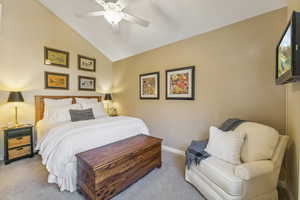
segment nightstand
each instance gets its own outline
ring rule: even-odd
[[[29,157],[33,157],[34,153],[33,152],[33,126],[31,125],[23,125],[25,126],[4,129],[4,158],[5,164],[8,164],[12,162],[20,159]]]

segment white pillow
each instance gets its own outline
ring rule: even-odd
[[[51,122],[62,122],[71,121],[71,118],[69,110],[72,109],[77,110],[81,110],[81,106],[78,104],[70,104],[72,105],[60,106],[54,106],[48,107],[48,116],[47,120]]]
[[[76,103],[78,104],[89,103],[98,103],[98,99],[96,98],[74,98],[76,99]]]
[[[233,164],[236,165],[241,164],[240,156],[241,150],[242,145],[243,145],[245,134],[239,132],[233,131],[224,132],[221,130],[215,127],[210,127],[209,138],[208,144],[206,149],[204,150],[212,156]]]
[[[241,158],[243,162],[247,162],[263,160],[271,159],[279,139],[279,134],[275,129],[265,125],[257,123],[251,122],[245,122],[238,126],[235,130],[238,131],[242,131],[246,133],[245,143],[242,148]]]
[[[102,102],[98,102],[96,103],[83,103],[81,104],[82,108],[83,109],[87,109],[92,108],[94,115],[95,118],[106,117],[107,115],[107,113],[105,111],[104,106]]]
[[[48,109],[49,107],[58,106],[64,106],[71,105],[72,103],[72,98],[58,99],[51,99],[45,98],[44,101],[44,119],[47,119],[48,117]]]

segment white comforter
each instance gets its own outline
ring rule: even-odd
[[[72,192],[76,190],[76,154],[85,151],[127,138],[133,136],[140,134],[149,134],[148,129],[142,120],[136,118],[126,117],[107,117],[94,120],[60,123],[47,130],[47,131],[38,142],[37,147],[42,158],[42,162],[46,167],[49,172],[48,181],[50,183],[57,183],[61,191],[66,190]]]

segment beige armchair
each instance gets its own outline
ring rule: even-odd
[[[247,162],[245,162],[240,165],[233,165],[224,161],[214,157],[210,157],[203,161],[197,166],[193,164],[190,169],[186,169],[185,180],[195,186],[208,200],[278,200],[278,196],[277,187],[281,166],[288,141],[288,136],[279,136],[270,159]],[[244,130],[247,134],[252,134],[258,136],[268,129],[263,125],[247,122],[249,124],[239,126],[236,130]],[[260,134],[253,133],[256,130],[263,130]],[[261,145],[259,137],[257,144]],[[254,145],[253,140],[251,145]],[[251,127],[255,126],[255,128]]]

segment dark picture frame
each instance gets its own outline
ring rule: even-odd
[[[54,89],[65,90],[69,90],[69,74],[60,73],[48,72],[47,71],[44,73],[45,85],[45,89]],[[60,87],[59,85],[61,80],[58,80],[59,76],[60,77],[63,79],[65,79],[65,82],[60,84],[62,84]],[[54,80],[51,80],[51,76],[53,76],[52,79]],[[56,84],[55,82],[56,80]]]
[[[151,73],[140,74],[139,77],[139,95],[140,99],[144,99],[155,100],[160,99],[160,72],[153,72]],[[154,77],[156,84],[154,87],[155,93],[154,95],[148,94],[150,95],[145,95],[143,94],[144,86],[145,82],[142,81],[146,79],[147,78],[152,78]],[[150,86],[151,88],[151,85]]]
[[[82,76],[78,76],[78,90],[83,91],[96,91],[96,78],[92,77]],[[85,85],[86,84],[87,86],[84,87],[88,87],[89,84],[90,86],[90,82],[88,82],[87,81],[92,81],[92,88],[84,88],[83,86],[84,82],[83,84],[83,81],[86,81]]]
[[[44,64],[47,65],[51,65],[61,67],[69,68],[69,52],[56,49],[47,47],[44,47]],[[49,55],[51,51],[52,53],[53,54]],[[54,54],[56,53],[57,55]],[[64,57],[66,58],[63,58]],[[66,64],[63,64],[64,63]]]
[[[81,70],[85,71],[96,72],[96,60],[95,58],[91,58],[86,56],[80,55],[78,55],[78,69]],[[82,65],[82,61],[85,61],[83,60],[89,61],[93,63],[93,69],[90,69]]]
[[[188,66],[190,67],[185,67],[173,69],[166,70],[165,75],[166,81],[166,85],[165,98],[168,100],[194,100],[195,98],[195,66]],[[176,94],[175,94],[170,91],[172,87],[173,88],[176,87],[176,83],[179,90],[183,90],[181,94],[180,93]],[[175,80],[171,81],[170,78],[172,76],[183,80]],[[179,78],[178,75],[182,75]],[[184,80],[186,78],[189,80]],[[184,86],[187,85],[187,87]],[[184,91],[184,90],[186,90],[188,91]]]

